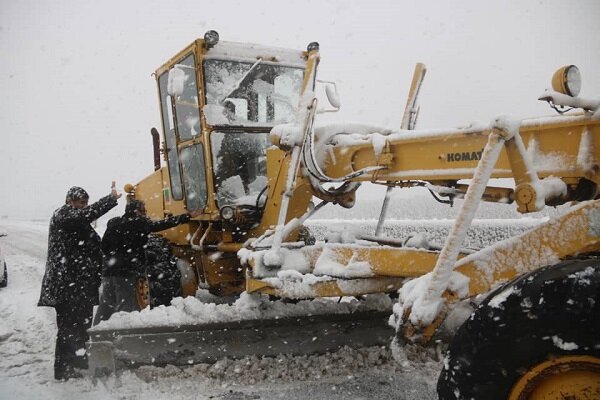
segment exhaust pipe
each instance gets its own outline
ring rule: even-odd
[[[154,165],[154,169],[155,171],[160,169],[161,167],[160,152],[160,141],[159,134],[156,128],[152,127],[151,131],[153,146]]]

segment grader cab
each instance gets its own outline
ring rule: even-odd
[[[126,188],[130,195],[146,201],[148,214],[156,218],[188,211],[201,211],[201,216],[184,228],[175,228],[163,233],[172,244],[175,254],[187,262],[188,269],[185,293],[194,295],[196,286],[202,285],[219,294],[239,293],[244,290],[244,273],[236,254],[248,238],[260,236],[273,222],[265,211],[269,181],[276,179],[267,161],[267,150],[271,145],[268,138],[269,132],[275,125],[288,123],[294,120],[306,70],[306,52],[286,50],[219,42],[217,33],[211,31],[204,40],[197,40],[176,55],[156,71],[164,136],[163,149],[155,145],[155,158],[159,159],[161,149],[168,164],[164,167],[156,165],[154,173],[135,185]],[[221,255],[217,262],[207,255],[218,251]]]

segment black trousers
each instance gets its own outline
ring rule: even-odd
[[[100,295],[100,303],[93,321],[93,325],[96,325],[102,321],[109,319],[112,314],[122,311],[127,312],[136,311],[140,311],[136,298],[136,277],[106,276],[102,278],[102,283]]]
[[[82,369],[87,369],[87,365],[86,342],[88,339],[87,329],[91,326],[93,307],[91,304],[61,304],[55,306],[57,323],[58,328],[55,351],[55,361],[54,365],[55,379],[63,379],[73,377],[75,368]]]

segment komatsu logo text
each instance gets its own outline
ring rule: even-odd
[[[448,153],[446,154],[448,163],[449,162],[472,161],[476,161],[480,160],[482,156],[483,150],[479,151],[469,152],[464,152]]]

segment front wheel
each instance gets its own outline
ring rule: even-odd
[[[554,399],[560,393],[561,399],[572,399],[585,400],[600,399],[600,358],[582,355],[568,356],[562,356],[543,361],[531,368],[517,380],[510,393],[508,400],[538,399]]]
[[[464,399],[517,400],[551,398],[556,397],[539,397],[551,393],[568,395],[560,398],[589,399],[600,398],[600,342],[598,334],[600,326],[600,260],[572,260],[538,270],[517,278],[491,293],[459,330],[449,349],[438,382],[438,394],[440,399]]]
[[[138,306],[141,311],[150,305],[150,297],[148,279],[145,277],[138,277],[135,284],[136,294],[136,301]]]

